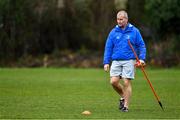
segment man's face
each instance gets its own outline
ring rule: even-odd
[[[128,22],[128,19],[123,15],[118,15],[117,17],[117,21],[118,25],[122,28],[125,28]]]

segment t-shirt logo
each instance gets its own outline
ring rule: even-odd
[[[130,36],[128,35],[127,34],[126,39],[130,39]]]

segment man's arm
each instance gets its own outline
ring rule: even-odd
[[[106,64],[110,64],[112,54],[113,50],[113,45],[112,38],[113,40],[112,33],[113,32],[111,32],[108,37],[106,42],[104,54],[104,59],[103,64],[105,65]]]
[[[138,29],[137,32],[137,37],[136,35],[137,39],[137,40],[138,54],[139,52],[138,56],[141,61],[142,59],[142,62],[145,61],[146,57],[146,47],[143,39]]]

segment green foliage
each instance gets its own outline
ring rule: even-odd
[[[64,7],[58,9],[57,0],[0,0],[0,26],[2,26],[0,29],[0,47],[1,51],[0,58],[6,59],[16,59],[23,56],[29,55],[50,54],[58,50],[69,49],[74,50],[78,50],[82,48],[91,49],[97,49],[102,50],[104,46],[105,39],[107,36],[106,32],[111,26],[107,24],[112,21],[112,14],[113,2],[111,1],[104,5],[104,1],[100,1],[96,2],[92,0],[91,1],[81,0],[63,0]],[[102,21],[103,17],[105,19]]]
[[[32,57],[40,56],[46,54],[52,54],[57,51],[70,50],[75,52],[80,51],[94,50],[98,51],[103,52],[106,39],[109,32],[113,27],[116,23],[116,9],[115,4],[118,0],[47,0],[0,0],[0,62],[12,61],[23,58],[27,56],[34,56]],[[180,31],[180,7],[180,0],[131,0],[125,1],[118,1],[121,2],[125,2],[124,4],[125,6],[127,2],[127,7],[123,6],[128,10],[130,21],[136,26],[144,33],[149,37],[153,36],[153,40],[148,40],[147,45],[151,44],[151,41],[164,41],[169,40],[174,42],[172,43],[178,43],[179,37],[177,36]],[[174,45],[170,51],[171,54],[174,49],[176,54],[178,50],[178,45]],[[146,32],[143,28],[147,28],[150,32]],[[141,12],[145,10],[145,13]],[[148,27],[145,25],[149,25]]]
[[[129,21],[136,26],[141,26],[141,25],[146,23],[146,21],[144,19],[145,15],[141,12],[144,11],[145,0],[128,0],[128,13]]]
[[[113,10],[114,5],[112,1],[108,1],[105,5],[103,1],[96,1],[92,0],[88,1],[81,1],[73,0],[73,2],[71,1],[66,1],[65,3],[65,7],[63,13],[64,14],[63,19],[63,32],[65,35],[68,42],[68,48],[71,49],[76,50],[80,49],[84,47],[88,49],[95,49],[102,50],[104,47],[104,43],[107,36],[107,34],[112,26],[113,21],[112,17],[115,17],[113,16],[114,8]]]
[[[30,9],[32,4],[31,3],[30,5],[31,1],[25,0],[17,0],[19,1],[11,0],[2,0],[0,1],[1,5],[1,12],[0,17],[2,20],[3,27],[1,29],[0,36],[0,42],[4,43],[2,44],[0,44],[2,49],[2,52],[0,56],[2,58],[6,57],[11,59],[19,57],[23,54],[24,54],[24,51],[27,45],[26,42],[31,36],[27,36],[32,33],[29,33],[30,27],[29,27],[32,23],[32,18],[34,18],[34,17]]]
[[[180,1],[178,0],[146,0],[145,7],[145,9],[147,13],[149,20],[147,21],[157,32],[163,36],[164,35],[175,33],[177,33],[176,34],[180,32],[180,27],[178,27],[180,24],[180,5]]]
[[[179,48],[179,42],[180,38],[179,37],[180,29],[179,25],[180,26],[180,1],[178,0],[146,0],[145,2],[145,6],[146,20],[149,27],[152,31],[152,39],[154,39],[154,46],[150,48],[156,48],[151,50],[152,51],[156,51],[156,53],[154,52],[151,53],[151,57],[154,58],[150,61],[157,61],[154,63],[160,64],[164,66],[171,66],[178,65],[179,63],[179,58],[178,56],[180,55]]]

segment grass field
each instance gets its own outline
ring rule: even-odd
[[[173,118],[180,119],[180,69],[148,69],[147,72],[150,79],[166,111],[162,111],[153,94],[147,82],[144,78],[140,70],[137,69],[136,78],[133,82],[133,92],[129,113],[123,113],[118,110],[118,103],[119,97],[113,90],[109,83],[109,75],[101,69],[70,69],[64,68],[58,69],[54,68],[50,68],[24,69],[26,68],[18,69],[0,69],[0,119],[23,119],[27,118],[42,119],[48,119],[52,118],[57,119],[122,119],[126,118],[131,119],[169,119]],[[92,112],[92,115],[88,116],[81,115],[81,111],[88,110]]]

